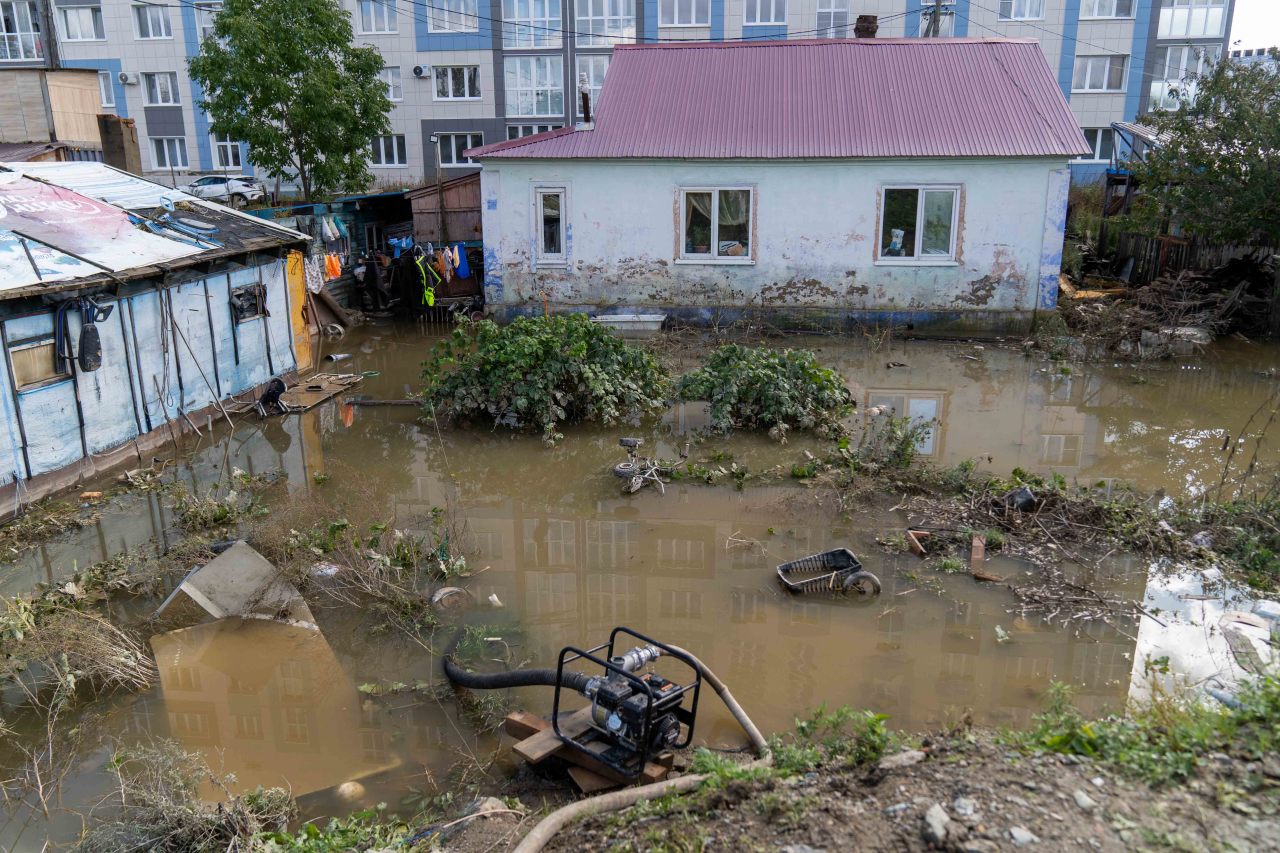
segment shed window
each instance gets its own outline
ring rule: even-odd
[[[888,187],[883,190],[881,226],[880,259],[887,261],[914,259],[933,261],[950,261],[955,259],[955,240],[958,187],[914,186],[910,187]]]
[[[748,188],[682,189],[681,207],[682,217],[681,257],[685,259],[748,262],[750,258],[751,240],[752,190]]]
[[[50,381],[64,379],[70,375],[63,361],[57,358],[54,338],[51,336],[13,343],[8,349],[16,386],[20,390],[35,387]]]
[[[539,256],[546,259],[564,258],[564,192],[560,189],[537,190],[536,197],[536,213],[539,231]]]
[[[253,284],[233,289],[231,293],[230,304],[234,321],[238,324],[252,320],[267,315],[266,304],[266,291],[264,286],[260,284]]]

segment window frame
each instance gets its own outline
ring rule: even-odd
[[[243,170],[243,160],[241,142],[227,138],[219,138],[225,136],[211,130],[210,135],[211,154],[214,168],[225,171],[234,169]],[[224,149],[235,153],[233,159],[236,161],[225,166],[220,165]]]
[[[563,44],[562,32],[564,19],[563,0],[502,0],[502,49],[507,50],[529,50],[560,49]],[[534,11],[540,6],[546,11],[539,17]],[[553,5],[556,11],[552,15]]]
[[[378,73],[378,78],[386,87],[387,99],[393,103],[400,103],[404,101],[402,69],[398,66],[384,66]],[[394,78],[393,82],[390,78]]]
[[[997,20],[1005,22],[1036,21],[1045,20],[1046,0],[1000,0],[997,12]],[[1026,15],[1017,16],[1013,13],[1017,10],[1017,4],[1024,4],[1029,5],[1037,2],[1039,14],[1035,15]],[[1009,15],[1005,14],[1006,3],[1009,9]]]
[[[505,101],[507,109],[506,117],[519,119],[562,118],[565,114],[565,99],[563,54],[557,53],[547,54],[505,56],[503,60]],[[539,89],[537,81],[539,65],[545,62],[551,69],[559,64],[559,74],[548,74],[555,78],[555,87],[546,90],[548,94],[549,111],[544,113],[532,112],[519,112],[518,98],[513,97],[513,92],[532,91],[532,103],[536,111]],[[509,84],[510,73],[508,69],[512,63],[523,63],[528,61],[532,67],[531,77],[533,84],[528,88],[517,86],[513,89]],[[551,105],[556,91],[560,92],[560,104],[558,109]],[[517,83],[520,74],[517,70]]]
[[[176,72],[165,72],[142,72],[142,78],[144,101],[144,106],[182,106],[182,101]],[[172,100],[152,100],[151,81],[157,81],[164,77],[168,82],[169,90]],[[159,94],[158,86],[155,94]]]
[[[535,241],[535,267],[567,267],[567,224],[569,205],[569,193],[567,184],[549,184],[537,183],[532,186],[533,199],[532,212],[533,216],[532,231]],[[560,216],[559,231],[560,253],[545,253],[543,246],[542,213],[542,199],[550,195],[560,196]]]
[[[69,363],[59,357],[56,346],[56,336],[52,331],[46,334],[41,334],[10,342],[7,347],[6,356],[9,360],[11,374],[14,378],[15,390],[19,394],[44,388],[72,380],[73,376]],[[22,384],[18,383],[18,372],[13,362],[13,353],[46,346],[53,347],[51,354],[53,361],[53,374],[45,378]]]
[[[483,138],[484,134],[480,131],[451,131],[434,134],[439,138],[439,145],[441,168],[470,168],[479,165],[469,158],[463,158],[461,162],[444,160],[446,148],[445,139],[452,140],[457,137],[468,137],[468,143],[462,150],[480,147],[484,144]],[[452,158],[456,152],[451,145],[448,149]]]
[[[1135,18],[1134,9],[1134,0],[1083,0],[1080,11],[1079,19],[1096,21],[1115,20],[1131,20]],[[1102,3],[1110,3],[1112,7],[1118,11],[1108,15],[1102,14],[1097,14],[1097,6]],[[1127,14],[1118,14],[1119,5],[1119,4],[1126,1],[1129,5],[1129,10]],[[1092,6],[1094,13],[1086,14],[1086,6]]]
[[[583,61],[587,60],[587,64],[594,64],[600,60],[604,60],[604,72],[600,78],[598,86],[593,85],[594,71],[589,75],[588,82],[591,98],[590,102],[593,118],[597,110],[600,96],[612,57],[612,53],[579,53],[575,55],[574,75],[574,114],[581,117],[581,99],[577,82],[583,71]]]
[[[1082,155],[1069,162],[1080,164],[1110,163],[1114,155],[1116,143],[1114,128],[1108,127],[1090,127],[1081,129],[1084,136],[1089,142],[1089,131],[1096,131],[1092,144],[1093,149],[1091,155]],[[1104,157],[1100,156],[1102,148],[1102,139],[1104,133],[1111,135],[1111,146],[1112,156]]]
[[[377,169],[400,169],[408,167],[408,161],[407,138],[406,134],[391,133],[378,136],[371,140],[370,147],[371,154],[370,159],[371,167]],[[385,157],[387,150],[384,140],[391,140],[391,147],[393,156],[401,153],[403,147],[404,162],[386,162]],[[380,157],[384,157],[383,161],[374,160],[373,155],[376,150]],[[397,139],[403,143],[396,143]]]
[[[132,7],[135,38],[139,40],[173,40],[172,22],[168,12],[168,7],[159,5],[142,3],[142,4],[135,3]],[[162,25],[163,35],[154,35],[150,19],[153,13]],[[143,29],[142,24],[145,17],[147,21],[147,35],[143,35]]]
[[[148,137],[151,143],[151,154],[154,170],[163,170],[184,171],[188,169],[190,161],[185,136],[156,136]],[[178,143],[174,146],[174,153],[180,153],[183,161],[181,165],[168,162],[170,153],[168,143],[170,142]],[[166,162],[162,165],[156,155],[158,150],[156,146],[157,142],[164,143],[165,157]]]
[[[482,99],[483,91],[480,81],[480,67],[477,63],[467,65],[444,65],[432,66],[432,100],[445,102],[462,101],[478,101]],[[439,95],[439,72],[444,71],[448,72],[448,87],[451,93],[453,89],[452,73],[454,69],[463,69],[464,75],[463,81],[464,89],[468,88],[467,69],[475,69],[475,83],[476,95],[455,96],[451,94],[443,97]]]
[[[817,38],[831,39],[848,37],[849,29],[850,4],[848,0],[818,0],[817,9]],[[841,25],[836,23],[838,15],[844,15],[844,21]],[[824,15],[828,16],[829,22],[824,24],[823,19]]]
[[[213,37],[214,18],[222,11],[223,3],[219,0],[210,0],[206,2],[196,2],[195,7],[195,21],[197,32],[197,37],[200,42]]]
[[[427,11],[427,27],[429,33],[475,33],[479,31],[479,0],[433,0],[432,5]],[[471,22],[456,25],[459,20]],[[438,23],[437,16],[441,16]]]
[[[43,59],[45,55],[41,11],[39,5],[33,0],[5,0],[0,3],[0,8],[10,7],[12,12],[11,17],[17,29],[9,31],[0,24],[0,43],[3,47],[0,62],[22,62]],[[26,12],[25,17],[19,14],[20,8]],[[24,23],[30,27],[25,30],[20,28]],[[16,45],[16,50],[10,50],[10,44]]]
[[[743,0],[743,26],[771,26],[786,25],[789,10],[787,0]],[[769,8],[770,18],[761,17],[766,4]],[[754,6],[755,19],[751,19],[750,12]],[[780,10],[782,19],[777,18]]]
[[[725,184],[721,185],[693,185],[677,187],[676,200],[679,224],[676,239],[674,264],[721,265],[752,265],[756,264],[757,238],[755,230],[757,219],[757,187],[751,184]],[[719,216],[719,195],[720,191],[745,191],[749,193],[748,210],[748,231],[751,236],[747,254],[739,256],[719,256]],[[687,211],[686,196],[690,193],[708,193],[712,194],[711,209],[717,213],[712,217],[709,250],[708,254],[686,253],[684,249],[687,229]]]
[[[111,71],[102,70],[98,70],[100,102],[100,107],[116,109],[115,86],[114,76]],[[109,93],[110,95],[109,103],[104,97]]]
[[[59,23],[61,27],[63,40],[77,43],[105,41],[106,39],[101,6],[83,5],[81,6],[59,6]],[[89,38],[80,37],[74,38],[70,34],[68,25],[69,13],[82,13],[89,12],[91,27],[94,33],[93,37]]]
[[[711,16],[710,11],[710,0],[659,0],[658,25],[663,28],[706,28],[710,27]],[[688,10],[691,14],[691,20],[680,22],[680,4],[688,2]],[[701,21],[697,20],[697,14],[700,3],[705,3],[706,19]],[[670,3],[670,9],[672,16],[670,21],[665,21],[668,3]]]
[[[1156,39],[1161,40],[1220,39],[1224,36],[1229,5],[1228,0],[1166,0],[1161,5],[1156,23]],[[1190,28],[1195,11],[1203,9],[1206,26],[1211,10],[1218,10],[1219,27],[1216,33],[1202,32],[1192,33]],[[1186,25],[1183,32],[1174,32],[1172,28],[1174,19],[1180,12],[1185,13]],[[1166,31],[1166,20],[1169,27]]]
[[[536,123],[518,123],[506,125],[506,139],[510,141],[541,133],[562,129],[564,124],[549,123],[545,125]],[[511,132],[516,131],[515,136]],[[527,129],[528,133],[522,132]]]
[[[576,47],[611,47],[617,44],[635,41],[637,31],[636,0],[575,0],[575,13]],[[602,14],[596,14],[593,6],[598,3],[602,5]],[[614,7],[619,11],[613,14]]]
[[[963,203],[964,185],[957,183],[886,183],[880,185],[879,192],[873,264],[891,266],[955,266],[960,264],[959,213]],[[893,190],[914,190],[918,192],[913,252],[913,256],[899,257],[883,255],[886,193]],[[934,255],[922,256],[922,244],[924,236],[923,218],[925,198],[927,192],[948,191],[953,192],[949,241],[949,253],[946,257]]]
[[[1109,53],[1107,54],[1095,54],[1077,55],[1074,60],[1071,90],[1072,94],[1119,94],[1127,91],[1131,57],[1128,55]],[[1082,88],[1077,86],[1079,62],[1084,61],[1091,64],[1094,60],[1104,60],[1109,64],[1105,76],[1110,78],[1110,64],[1116,59],[1122,60],[1121,82],[1119,88]],[[1086,84],[1091,74],[1087,70],[1084,78]]]
[[[398,22],[398,10],[395,0],[356,0],[357,35],[386,35],[399,33]],[[384,29],[371,28],[377,27],[379,23],[390,28]],[[366,25],[366,10],[368,14],[368,29]]]

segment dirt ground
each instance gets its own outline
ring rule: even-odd
[[[923,750],[892,753],[871,769],[826,767],[795,778],[732,782],[679,799],[642,804],[618,815],[596,817],[564,829],[547,849],[558,851],[785,851],[795,853],[826,851],[912,851],[1095,850],[1280,851],[1280,756],[1261,762],[1243,762],[1225,755],[1213,756],[1199,776],[1179,787],[1158,791],[1122,779],[1089,761],[1056,754],[1023,755],[1002,745],[989,733],[971,732],[925,744]],[[475,853],[510,849],[539,817],[505,814],[469,821],[466,829],[445,844],[446,849]]]

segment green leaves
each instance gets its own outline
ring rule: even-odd
[[[299,181],[307,198],[313,193],[363,188],[373,179],[368,167],[372,138],[390,132],[387,117],[391,104],[378,75],[384,64],[380,53],[373,47],[353,47],[350,14],[334,0],[227,0],[214,20],[214,37],[203,41],[200,54],[189,62],[190,77],[203,88],[204,99],[199,105],[213,116],[212,130],[250,145],[252,161],[274,178]]]

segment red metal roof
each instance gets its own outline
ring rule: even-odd
[[[676,158],[681,159],[1038,156],[1073,156],[1090,150],[1035,40],[989,39],[856,39],[627,45],[616,47],[596,112],[595,130],[564,129],[484,146],[467,154],[484,158]]]

